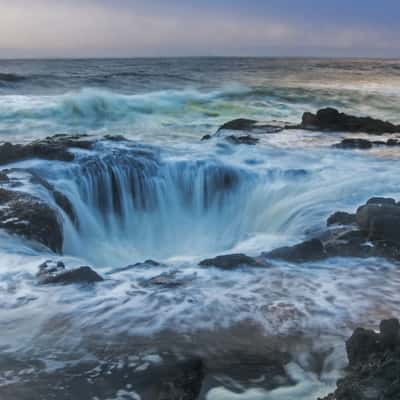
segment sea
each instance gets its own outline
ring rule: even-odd
[[[198,398],[206,400],[316,400],[332,391],[346,364],[344,341],[357,325],[376,328],[383,317],[400,316],[400,271],[397,264],[381,259],[336,258],[300,264],[274,260],[268,268],[241,267],[232,271],[198,266],[201,260],[219,255],[239,253],[255,256],[275,248],[295,244],[325,230],[327,217],[337,210],[353,212],[371,196],[386,196],[400,200],[399,151],[394,148],[376,148],[366,151],[336,149],[332,145],[347,137],[345,133],[291,130],[274,133],[257,133],[258,145],[236,145],[215,134],[223,123],[240,117],[277,125],[300,123],[302,114],[330,106],[351,114],[378,118],[400,124],[400,60],[369,59],[231,58],[140,58],[134,59],[0,60],[0,142],[26,143],[58,134],[86,134],[100,139],[106,135],[123,135],[127,141],[100,141],[94,150],[74,150],[76,160],[69,162],[32,159],[2,166],[23,179],[24,170],[35,171],[69,199],[80,224],[75,225],[61,212],[64,240],[62,255],[6,232],[0,232],[0,399],[5,400],[67,399],[78,400],[151,400],[148,381],[141,378],[144,370],[157,381],[155,369],[168,357],[199,356],[208,366],[207,379]],[[69,269],[88,264],[106,279],[97,285],[41,286],[37,284],[38,266],[47,260],[62,261]],[[284,367],[287,380],[272,386],[265,365],[259,362],[256,376],[248,378],[245,372],[231,376],[228,361],[240,364],[250,354],[253,360],[272,347],[292,355]],[[88,390],[94,370],[115,380]],[[51,203],[48,193],[30,184],[18,188]],[[133,365],[129,385],[114,377],[114,371],[129,369]],[[71,379],[67,385],[60,376],[85,376],[85,383]],[[314,354],[324,354],[324,363],[316,370]],[[158,262],[143,265],[148,258]],[[150,284],[161,276],[161,284]],[[210,134],[212,140],[200,140]]]

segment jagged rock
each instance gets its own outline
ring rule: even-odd
[[[65,271],[66,268],[64,263],[61,261],[57,261],[47,260],[39,266],[39,272],[37,273],[37,277],[41,279],[44,279],[58,274]]]
[[[251,130],[257,122],[257,121],[249,119],[241,118],[240,118],[228,122],[222,125],[218,130],[218,131],[223,130],[233,130],[244,131]]]
[[[205,135],[204,135],[201,140],[204,141],[209,140],[213,137],[209,134]]]
[[[0,227],[10,233],[19,235],[31,240],[36,241],[46,246],[56,252],[61,252],[63,245],[63,230],[56,211],[43,201],[36,197],[29,194],[0,188]]]
[[[366,204],[368,205],[372,204],[379,205],[396,205],[396,203],[395,199],[391,198],[377,197],[373,197],[368,200]]]
[[[380,333],[360,328],[356,329],[352,336],[346,343],[346,347],[349,360],[349,366],[346,372],[346,376],[337,382],[337,390],[325,398],[325,400],[398,400],[400,395],[400,338],[399,334],[400,326],[398,319],[393,319],[380,322]]]
[[[42,275],[40,283],[45,285],[50,284],[64,284],[62,285],[71,284],[77,284],[82,283],[86,284],[100,282],[104,279],[91,268],[87,266],[83,266],[78,268],[69,270],[61,270],[61,272],[57,271],[48,274]]]
[[[31,170],[27,170],[28,173],[32,175],[30,182],[34,184],[38,184],[44,187],[47,191],[51,193],[56,203],[67,215],[76,226],[79,222],[73,205],[67,197],[62,193],[55,189],[53,185],[33,171]],[[12,171],[14,170],[9,170]]]
[[[267,253],[263,253],[262,256],[268,258],[285,260],[291,262],[300,262],[315,261],[323,259],[327,256],[322,242],[318,239],[312,239],[296,245],[295,246],[279,248]]]
[[[327,223],[328,226],[337,225],[352,225],[356,223],[356,215],[345,212],[340,212],[340,211],[335,213],[328,218]]]
[[[73,148],[90,149],[94,143],[94,139],[89,139],[88,135],[54,135],[56,136],[49,137],[26,144],[19,144],[5,143],[0,146],[0,164],[5,164],[23,160],[37,158],[49,160],[71,161],[74,159],[74,155],[68,149]]]
[[[359,117],[341,113],[337,110],[333,108],[325,108],[319,110],[316,114],[308,113],[309,112],[303,114],[302,122],[299,127],[303,129],[314,130],[332,131],[353,132],[363,132],[373,134],[395,133],[400,131],[400,126],[392,124],[392,123],[369,117]]]
[[[351,337],[347,340],[346,344],[346,348],[350,366],[354,365],[360,362],[364,362],[368,359],[371,354],[381,351],[380,340],[380,335],[372,331],[361,328],[357,328]]]
[[[201,266],[212,266],[223,269],[232,269],[237,268],[243,266],[260,266],[264,265],[260,261],[256,259],[243,254],[232,254],[228,255],[218,256],[214,258],[210,259],[205,259],[198,264]]]
[[[259,141],[260,140],[251,136],[252,135],[240,136],[230,135],[225,138],[227,141],[233,144],[239,144],[254,145],[258,143]]]
[[[161,387],[160,393],[158,396],[157,400],[196,400],[200,393],[204,377],[203,364],[199,358],[181,363],[179,368],[171,371],[171,377],[164,377]]]
[[[349,138],[347,139],[343,139],[341,143],[335,144],[334,147],[342,149],[371,149],[373,145],[371,141],[365,139],[355,138]]]
[[[400,243],[400,207],[392,204],[389,199],[389,203],[377,204],[376,202],[371,204],[371,203],[361,207],[357,210],[356,219],[357,223],[361,230],[365,232],[371,240],[381,240],[392,241]]]

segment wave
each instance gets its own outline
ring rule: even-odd
[[[12,73],[0,73],[0,82],[17,82],[24,81],[29,78],[25,76]]]

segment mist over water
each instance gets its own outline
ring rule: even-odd
[[[207,356],[213,341],[207,335],[221,335],[220,350],[230,352],[243,337],[234,331],[236,326],[257,327],[256,338],[304,336],[334,350],[320,376],[313,371],[303,349],[293,348],[294,360],[285,368],[295,384],[270,391],[265,381],[246,387],[220,385],[202,396],[208,400],[239,399],[285,400],[291,398],[311,400],[330,392],[345,363],[343,339],[355,325],[374,326],[381,317],[399,315],[398,295],[400,276],[397,266],[384,260],[335,259],[297,265],[276,261],[268,268],[242,268],[231,272],[197,266],[200,260],[217,255],[242,252],[254,256],[277,247],[296,243],[325,228],[327,216],[338,210],[351,211],[374,195],[400,198],[397,154],[380,152],[349,152],[330,148],[343,136],[335,133],[288,131],[261,136],[257,146],[233,146],[221,138],[202,143],[201,136],[214,133],[221,124],[239,116],[270,122],[279,121],[298,122],[303,112],[331,105],[345,111],[400,122],[400,63],[396,61],[364,60],[236,59],[138,59],[134,60],[0,61],[0,133],[2,141],[24,142],[59,133],[122,134],[133,142],[100,141],[93,151],[77,150],[74,162],[29,160],[11,165],[23,184],[15,189],[32,193],[59,209],[65,238],[62,257],[40,246],[2,232],[0,238],[0,325],[2,329],[0,348],[26,359],[41,359],[50,370],[99,356],[92,348],[123,343],[128,348],[131,340],[139,342],[150,337],[148,346],[156,350],[165,337],[172,339],[170,348],[195,347]],[[47,259],[62,260],[69,267],[91,265],[107,279],[95,287],[38,287],[35,276],[39,264]],[[77,225],[53,201],[47,189],[30,184],[24,177],[27,169],[46,179],[73,204]],[[179,283],[171,290],[149,285],[147,281],[165,273]],[[150,267],[136,264],[150,258],[162,264]]]

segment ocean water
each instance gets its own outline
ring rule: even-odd
[[[302,113],[328,106],[359,115],[368,115],[400,123],[400,62],[395,60],[266,59],[176,59],[0,61],[0,141],[25,142],[60,133],[83,133],[93,135],[122,134],[132,142],[100,142],[94,151],[76,151],[76,161],[70,163],[29,160],[9,166],[21,169],[13,172],[24,182],[24,168],[31,168],[69,198],[79,219],[79,229],[62,213],[65,242],[62,256],[2,232],[0,238],[0,348],[3,354],[21,361],[40,360],[49,372],[90,359],[100,363],[111,357],[95,350],[118,342],[125,351],[139,351],[133,343],[148,340],[145,350],[161,354],[160,341],[170,350],[186,353],[188,346],[208,360],[212,351],[229,352],[259,349],[255,343],[274,337],[309,337],[314,344],[332,349],[322,373],[316,374],[308,364],[305,348],[293,347],[293,361],[286,367],[293,384],[270,391],[262,380],[247,385],[219,384],[201,395],[209,400],[236,399],[284,400],[289,399],[313,400],[331,391],[346,362],[342,341],[356,324],[375,327],[381,318],[400,315],[400,273],[396,265],[383,260],[335,259],[299,265],[277,262],[267,269],[244,268],[234,271],[200,268],[198,261],[215,255],[242,252],[251,255],[298,242],[323,229],[327,217],[336,210],[351,211],[374,195],[400,198],[399,150],[343,151],[330,147],[346,134],[290,130],[261,136],[257,146],[233,146],[221,138],[203,142],[201,136],[215,133],[222,123],[241,117],[274,123],[300,121]],[[94,288],[76,287],[38,287],[35,276],[40,263],[49,259],[64,261],[68,267],[90,265],[108,279]],[[36,384],[38,371],[21,374],[0,365],[0,388],[23,380]],[[172,289],[148,286],[145,281],[166,272],[180,283]],[[27,183],[18,189],[30,192],[51,203],[48,192]],[[147,259],[158,260],[162,266],[124,268]],[[249,331],[235,328],[244,324],[257,327],[257,340],[246,339]],[[217,351],[212,347],[217,336],[221,338]],[[131,394],[121,398],[138,398]]]

